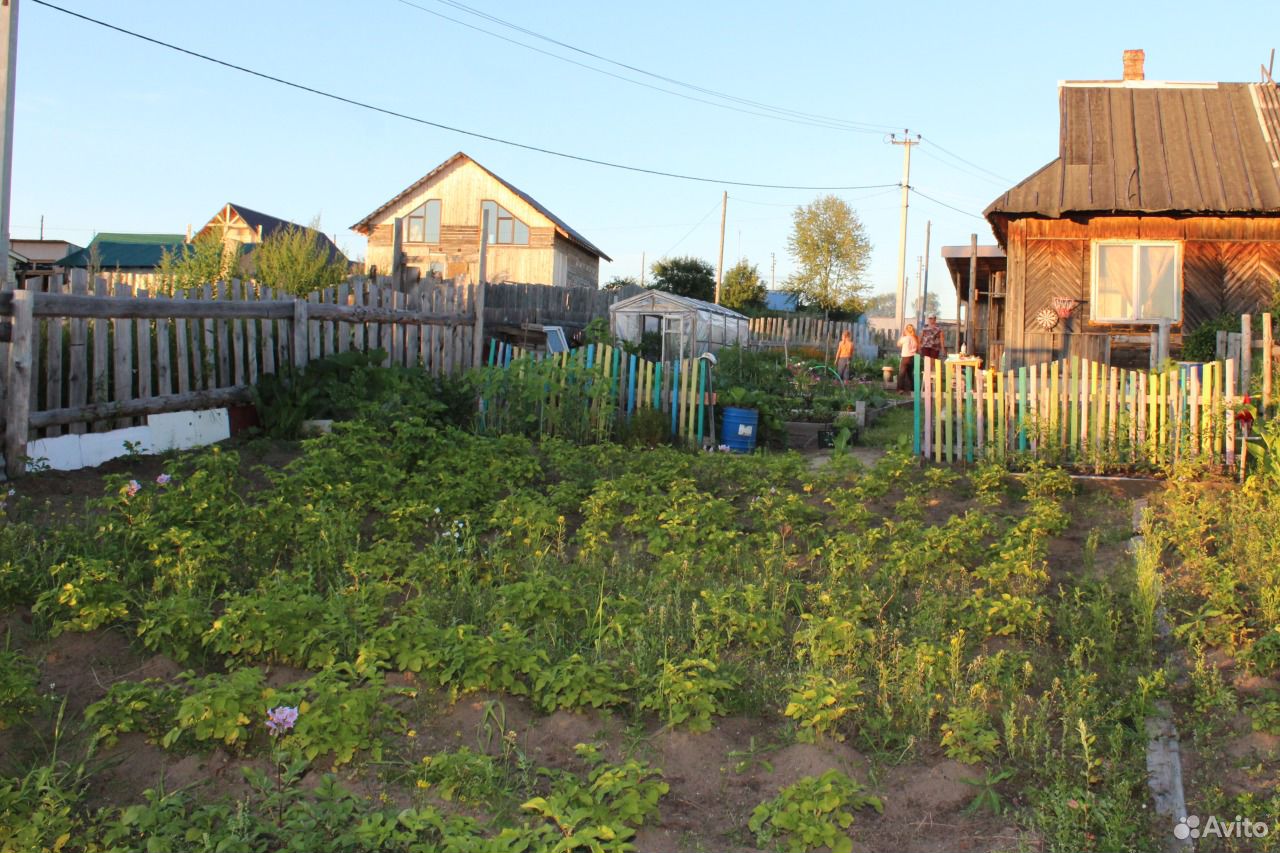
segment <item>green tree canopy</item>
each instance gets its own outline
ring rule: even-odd
[[[715,269],[713,265],[699,258],[688,256],[661,259],[653,263],[651,269],[654,281],[649,287],[709,302],[714,300],[715,284]]]
[[[895,317],[896,309],[896,293],[879,293],[866,299],[864,310],[867,317]]]
[[[726,307],[738,310],[746,308],[764,308],[766,295],[766,286],[759,273],[757,265],[751,264],[745,259],[743,259],[725,272],[722,284],[720,303]]]
[[[871,246],[857,213],[844,201],[833,195],[826,195],[805,206],[798,207],[793,213],[793,230],[788,241],[789,251],[796,264],[796,271],[788,278],[787,289],[797,294],[802,301],[823,310],[843,310],[860,311],[863,306],[862,294],[868,289],[863,278],[870,258]]]
[[[224,241],[225,229],[206,232],[175,251],[165,248],[162,253],[160,262],[156,269],[158,289],[166,295],[227,279],[238,272],[234,269],[240,255],[235,245],[227,246]]]
[[[615,276],[603,285],[602,289],[609,291],[619,291],[627,287],[639,287],[640,283],[635,277],[629,276]]]
[[[297,296],[304,296],[317,290],[338,284],[347,276],[346,265],[340,261],[331,262],[328,248],[317,236],[315,231],[294,226],[289,226],[276,231],[255,247],[252,257],[254,276],[260,283]]]

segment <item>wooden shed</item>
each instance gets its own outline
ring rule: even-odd
[[[1186,333],[1219,316],[1251,312],[1271,302],[1273,283],[1280,279],[1280,97],[1275,83],[1177,83],[1145,80],[1142,51],[1126,51],[1122,81],[1061,82],[1059,156],[995,200],[984,212],[1008,258],[1001,345],[1009,368],[1076,354],[1135,366],[1149,363],[1153,329],[1166,323],[1174,355]]]
[[[627,342],[640,344],[645,334],[660,334],[662,338],[661,361],[696,357],[707,352],[714,352],[725,346],[746,345],[749,339],[749,320],[745,315],[719,305],[658,290],[649,290],[614,303],[609,309],[611,331],[615,337]]]

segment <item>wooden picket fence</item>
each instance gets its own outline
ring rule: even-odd
[[[380,283],[357,277],[302,300],[234,280],[162,297],[99,278],[91,286],[86,275],[73,273],[68,282],[55,275],[44,291],[19,290],[0,293],[0,367],[0,410],[7,473],[12,477],[24,472],[28,439],[128,427],[148,414],[221,407],[250,400],[250,389],[263,374],[350,350],[385,350],[387,365],[419,366],[435,374],[456,374],[480,361],[476,299],[483,305],[483,288],[444,284],[405,294]]]
[[[1095,469],[1158,468],[1191,456],[1212,463],[1233,465],[1242,446],[1236,416],[1246,396],[1237,385],[1238,366],[1233,359],[1173,367],[1164,371],[1126,370],[1078,357],[1004,371],[919,357],[915,359],[914,453],[937,462],[1007,461],[1020,454]],[[1269,409],[1271,358],[1264,361],[1263,386],[1266,392],[1257,409],[1261,413]]]
[[[681,442],[697,447],[715,436],[710,407],[710,367],[705,359],[677,360],[664,363],[649,361],[615,346],[589,344],[571,352],[555,354],[532,351],[491,339],[488,350],[488,366],[510,370],[517,367],[525,360],[536,362],[552,360],[563,369],[562,377],[576,374],[579,379],[609,384],[610,419],[627,420],[642,410],[658,410],[669,415],[670,434]],[[545,388],[547,400],[554,400],[561,388]]]
[[[855,343],[855,351],[882,346],[893,347],[891,336],[878,333],[866,324],[826,320],[814,317],[775,317],[753,317],[749,322],[750,339],[753,345],[772,348],[787,346],[829,350],[833,353],[844,331],[849,331]]]

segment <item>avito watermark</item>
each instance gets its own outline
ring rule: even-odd
[[[1268,823],[1237,815],[1230,820],[1220,818],[1214,815],[1209,816],[1202,822],[1198,815],[1190,815],[1179,819],[1172,832],[1178,840],[1205,838],[1263,838],[1269,834],[1270,829]]]

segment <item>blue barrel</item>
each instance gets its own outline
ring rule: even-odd
[[[757,410],[734,407],[726,407],[723,412],[722,443],[730,448],[733,452],[742,453],[749,453],[755,448],[759,415]]]

